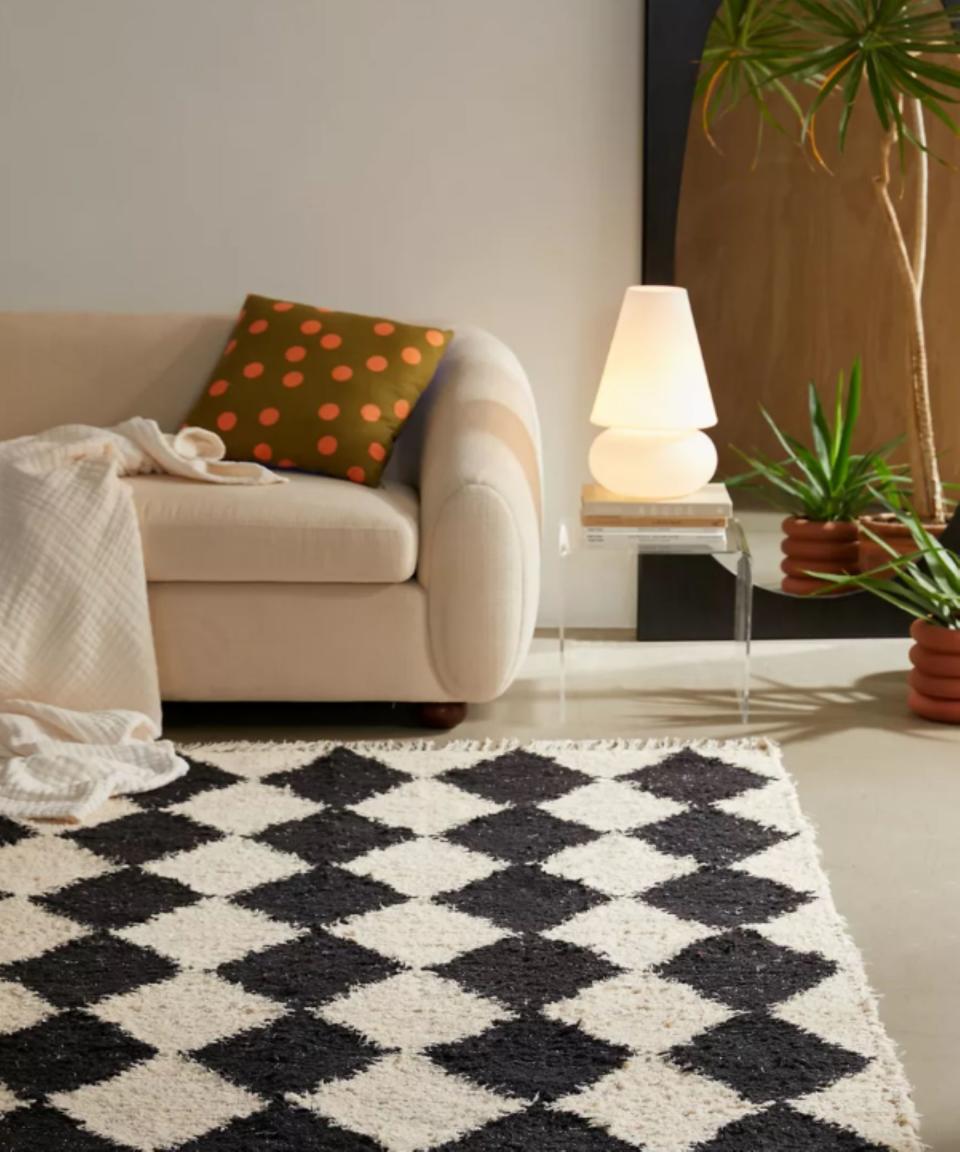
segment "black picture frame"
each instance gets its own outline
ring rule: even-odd
[[[675,275],[675,248],[680,194],[690,117],[703,47],[721,0],[645,0],[643,89],[642,274],[644,284],[674,284]]]

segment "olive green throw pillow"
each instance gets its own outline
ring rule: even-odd
[[[279,468],[293,468],[377,486],[397,436],[434,373],[453,332],[250,295],[208,384],[185,423],[214,430],[224,439],[229,460],[254,460]]]

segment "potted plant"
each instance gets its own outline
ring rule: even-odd
[[[826,416],[815,384],[808,385],[812,448],[783,432],[762,405],[760,410],[786,456],[778,460],[762,454],[751,455],[734,448],[749,466],[749,471],[727,481],[733,486],[755,489],[776,506],[789,513],[782,526],[785,534],[782,547],[785,557],[781,563],[783,591],[793,595],[824,594],[824,586],[812,573],[840,575],[856,572],[859,558],[858,518],[879,494],[892,493],[906,481],[904,466],[890,466],[886,460],[898,444],[897,440],[867,453],[853,453],[852,440],[860,409],[863,372],[859,358],[851,370],[848,389],[842,371],[838,378],[832,427]]]
[[[886,510],[861,516],[859,571],[863,573],[869,572],[879,578],[892,578],[897,574],[887,563],[890,550],[900,555],[906,556],[916,552],[916,542],[911,529],[910,516],[914,512],[904,491],[889,484],[884,492],[878,494],[878,503]],[[939,538],[945,530],[945,525],[924,525],[932,536]],[[952,509],[955,501],[945,499],[945,507]],[[956,485],[944,484],[944,490],[956,489]]]
[[[896,606],[914,618],[910,631],[914,642],[909,654],[912,668],[909,674],[908,706],[916,714],[926,719],[948,723],[960,723],[960,559],[924,526],[920,517],[912,512],[897,514],[897,520],[909,534],[914,550],[906,556],[874,534],[874,541],[886,555],[881,569],[848,576],[821,573],[813,578],[832,584],[833,590],[863,589]],[[896,578],[888,577],[891,569]]]
[[[881,218],[894,251],[910,325],[909,371],[905,373],[913,508],[931,530],[943,530],[945,507],[935,441],[922,299],[928,240],[929,156],[926,117],[933,115],[957,135],[960,129],[950,114],[960,88],[960,71],[951,64],[960,56],[960,28],[939,3],[916,0],[722,0],[706,46],[700,80],[703,130],[712,144],[715,120],[741,98],[754,102],[761,121],[786,131],[778,116],[784,109],[797,127],[798,140],[822,169],[829,171],[817,142],[818,117],[828,100],[838,106],[838,142],[842,153],[855,107],[872,111],[883,132],[875,182]],[[893,153],[904,171],[909,157],[916,166],[916,176],[895,199],[891,191]],[[873,536],[903,530],[896,517],[867,521]]]

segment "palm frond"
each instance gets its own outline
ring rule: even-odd
[[[907,147],[925,148],[907,126],[899,108],[905,99],[915,100],[954,134],[960,136],[960,123],[951,112],[960,102],[960,26],[945,9],[921,0],[740,0],[722,0],[704,54],[699,94],[703,99],[703,127],[710,139],[718,117],[743,100],[750,100],[765,121],[786,130],[773,105],[785,105],[798,126],[798,141],[809,146],[818,163],[826,167],[818,136],[818,114],[828,101],[838,101],[837,138],[842,153],[861,90],[865,85],[874,114],[884,131],[893,131],[902,157]]]

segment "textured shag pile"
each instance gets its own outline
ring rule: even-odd
[[[650,743],[507,745],[219,745],[188,750],[191,772],[163,790],[113,801],[92,825],[70,830],[0,821],[0,1149],[29,1152],[384,1152],[919,1152],[915,1118],[901,1068],[880,1024],[859,956],[832,903],[813,840],[775,747],[764,743]]]

